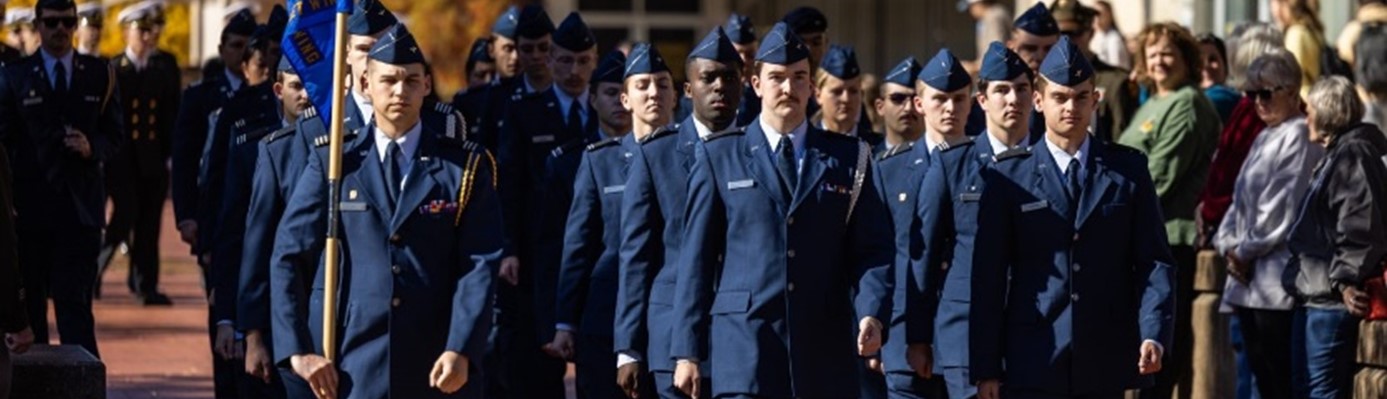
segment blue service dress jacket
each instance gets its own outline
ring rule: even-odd
[[[1027,156],[1013,158],[983,172],[987,189],[979,200],[977,237],[973,255],[970,328],[970,371],[974,380],[1000,379],[1006,388],[1063,396],[1106,395],[1153,384],[1154,378],[1138,375],[1139,350],[1145,340],[1156,341],[1169,353],[1172,348],[1173,290],[1174,266],[1166,241],[1163,220],[1145,157],[1135,150],[1088,137],[1090,151],[1082,170],[1082,190],[1076,201],[1070,200],[1056,162],[1043,141],[1038,141]]]
[[[871,169],[870,148],[856,139],[807,127],[799,183],[793,192],[784,189],[761,124],[753,122],[744,133],[730,134],[705,142],[705,154],[693,166],[686,211],[685,247],[698,249],[680,254],[670,357],[682,359],[709,359],[713,395],[736,394],[775,397],[841,398],[857,396],[855,330],[858,318],[851,295],[865,270],[890,266],[894,253],[888,215]]]
[[[614,347],[617,352],[628,351],[638,354],[648,370],[673,372],[675,364],[669,353],[674,316],[672,311],[677,275],[676,263],[684,249],[684,217],[690,173],[702,143],[691,115],[673,131],[652,136],[643,142],[632,160],[622,202],[620,265],[614,332]]]
[[[361,139],[344,149],[340,198],[341,291],[338,298],[323,298],[323,268],[311,276],[298,273],[320,263],[327,225],[328,188],[324,181],[324,156],[312,156],[283,214],[272,259],[272,291],[276,362],[284,366],[294,354],[321,353],[323,300],[337,299],[339,391],[346,398],[408,397],[413,398],[465,397],[478,398],[481,394],[481,365],[491,321],[494,263],[499,262],[503,238],[499,201],[494,187],[495,169],[493,158],[476,144],[443,138],[425,125],[398,198],[389,198],[380,156],[372,139]],[[436,358],[446,351],[455,351],[470,358],[469,384],[452,396],[428,387],[427,377]],[[293,289],[306,279],[313,279],[309,293]],[[357,136],[370,137],[373,128],[368,124]]]

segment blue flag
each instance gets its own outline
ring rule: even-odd
[[[287,6],[291,15],[281,43],[284,57],[288,60],[303,82],[310,101],[325,121],[332,113],[333,65],[335,49],[335,18],[337,13],[351,13],[353,9],[353,0],[288,0]]]

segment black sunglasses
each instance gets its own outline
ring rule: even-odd
[[[50,29],[57,28],[60,23],[66,28],[71,28],[75,27],[78,21],[78,17],[43,17],[41,20],[46,27]]]
[[[896,105],[900,105],[905,104],[914,99],[917,96],[913,94],[896,93],[888,95],[888,100],[892,103]]]
[[[1243,92],[1245,96],[1254,100],[1269,101],[1275,93],[1285,88],[1286,87],[1279,86],[1268,89],[1254,90],[1247,90]]]

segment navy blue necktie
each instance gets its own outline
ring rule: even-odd
[[[54,91],[61,95],[65,95],[68,90],[68,82],[66,68],[63,62],[59,61],[54,64]]]
[[[581,116],[582,108],[578,103],[576,97],[571,105],[570,105],[566,123],[570,138],[582,137],[583,135],[582,117]]]
[[[793,195],[797,188],[798,176],[796,165],[794,144],[787,135],[780,137],[777,150],[777,167],[785,180],[788,191]]]
[[[403,176],[399,162],[399,158],[402,156],[400,147],[396,142],[392,141],[387,146],[385,155],[384,166],[387,188],[387,193],[393,208],[400,194]]]

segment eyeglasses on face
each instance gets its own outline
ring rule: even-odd
[[[52,29],[57,28],[59,24],[66,28],[74,28],[79,20],[74,15],[69,17],[43,17],[41,20],[45,27]]]

